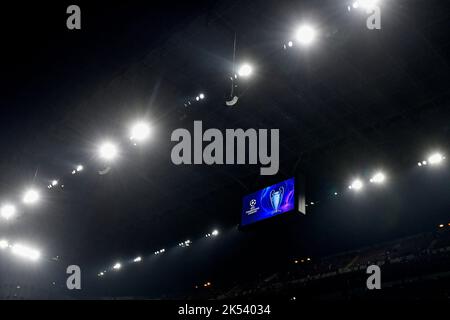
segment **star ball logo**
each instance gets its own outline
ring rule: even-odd
[[[258,213],[259,209],[259,207],[257,207],[257,201],[256,199],[252,199],[249,204],[250,205],[250,209],[247,211],[246,212],[246,213],[248,216],[253,215],[257,213]]]

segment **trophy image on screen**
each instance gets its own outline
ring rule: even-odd
[[[281,187],[277,190],[272,190],[270,194],[270,199],[273,210],[274,208],[274,213],[280,212],[279,208],[283,200],[284,191],[284,187]]]

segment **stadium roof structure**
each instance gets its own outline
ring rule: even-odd
[[[83,28],[77,35],[52,26],[61,18],[43,20],[43,39],[33,39],[39,31],[19,30],[25,37],[7,36],[5,41],[12,48],[20,43],[20,53],[4,52],[5,74],[1,82],[5,92],[0,119],[3,133],[0,139],[4,154],[0,160],[2,178],[1,195],[17,194],[26,183],[46,184],[59,175],[69,174],[63,189],[46,196],[42,205],[32,209],[11,227],[0,226],[0,231],[19,237],[26,233],[28,241],[44,244],[47,252],[94,267],[123,256],[152,251],[205,232],[215,227],[232,228],[239,223],[242,196],[270,184],[301,173],[306,177],[309,199],[321,200],[337,190],[345,190],[352,175],[382,166],[401,177],[409,176],[416,165],[433,147],[449,151],[450,115],[449,68],[450,44],[447,29],[450,10],[431,6],[428,2],[390,1],[383,4],[382,30],[366,29],[364,16],[348,11],[346,3],[337,1],[297,1],[257,1],[247,2],[231,0],[185,4],[142,4],[105,7],[92,4],[83,5]],[[222,130],[229,128],[280,129],[280,172],[278,176],[262,178],[258,166],[174,166],[170,159],[170,133],[177,128],[192,128],[194,120],[201,120],[205,126]],[[93,155],[97,143],[104,138],[125,138],[129,124],[137,118],[147,118],[153,126],[152,140],[142,147],[127,146],[109,174],[98,175],[102,168]],[[319,30],[318,42],[309,48],[284,47],[301,21],[313,21]],[[255,70],[251,79],[239,82],[239,102],[233,107],[226,106],[235,69],[233,61],[235,39],[235,64],[251,60]],[[399,210],[423,210],[429,203],[409,208],[414,193],[401,199],[401,205],[390,204]],[[87,165],[83,173],[72,177],[69,172],[80,163]],[[358,212],[362,208],[351,209],[352,198],[339,209]],[[394,215],[387,228],[402,224],[403,220]],[[309,232],[317,231],[321,221],[318,217]],[[203,92],[207,98],[199,102],[194,97]],[[47,14],[59,14],[59,5]],[[408,179],[402,178],[402,185],[408,185]]]

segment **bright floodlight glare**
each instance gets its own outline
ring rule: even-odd
[[[364,186],[363,182],[361,180],[357,179],[352,182],[353,183],[349,186],[349,190],[350,189],[357,191],[361,190]]]
[[[84,167],[82,165],[78,165],[76,169],[77,172],[80,172],[84,170]]]
[[[316,30],[312,27],[308,25],[302,25],[298,30],[296,34],[296,38],[299,43],[306,46],[306,45],[310,45],[316,39],[317,35],[317,34]]]
[[[114,144],[107,142],[100,146],[99,153],[100,157],[103,159],[108,161],[112,160],[117,157],[118,152],[117,148]]]
[[[373,8],[378,5],[379,0],[357,0],[356,2],[355,0],[352,7],[356,9],[361,8],[365,10],[369,10]]]
[[[205,96],[202,92],[199,96],[199,97],[201,100],[205,99]]]
[[[142,141],[146,140],[149,137],[150,133],[150,129],[149,125],[143,122],[138,122],[132,127],[131,132],[131,136],[130,138],[131,140]]]
[[[238,75],[241,77],[249,77],[253,73],[253,69],[251,65],[247,63],[245,63],[240,67],[238,71]]]
[[[24,203],[27,204],[32,204],[36,203],[39,199],[39,195],[37,191],[33,190],[28,190],[25,194],[23,200]]]
[[[16,244],[12,246],[12,253],[20,257],[28,259],[33,261],[37,261],[40,257],[40,252],[34,249],[25,246],[20,244]]]
[[[439,153],[434,153],[428,157],[428,163],[431,165],[437,165],[443,162],[444,158],[445,159],[443,155]]]
[[[215,230],[210,234],[215,237],[219,235],[219,231],[217,230]]]
[[[15,206],[8,204],[6,204],[2,206],[0,210],[0,214],[3,219],[8,220],[14,217],[16,213],[16,209]]]
[[[120,270],[122,267],[121,263],[116,263],[113,267],[114,270]]]
[[[380,184],[384,183],[386,179],[386,177],[383,172],[378,172],[372,177],[370,181],[371,183]]]
[[[57,180],[53,180],[51,184],[53,186],[57,186],[58,185],[58,181]]]
[[[142,261],[142,258],[140,257],[138,257],[133,260],[136,264],[137,263]]]
[[[0,239],[0,249],[3,250],[9,247],[9,244],[7,240],[2,239],[1,241]]]

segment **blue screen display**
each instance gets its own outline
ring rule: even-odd
[[[270,218],[289,211],[294,210],[295,206],[294,203],[295,199],[295,178],[290,179],[285,181],[263,189],[259,191],[244,197],[243,202],[243,206],[241,226],[245,226],[265,219]]]

